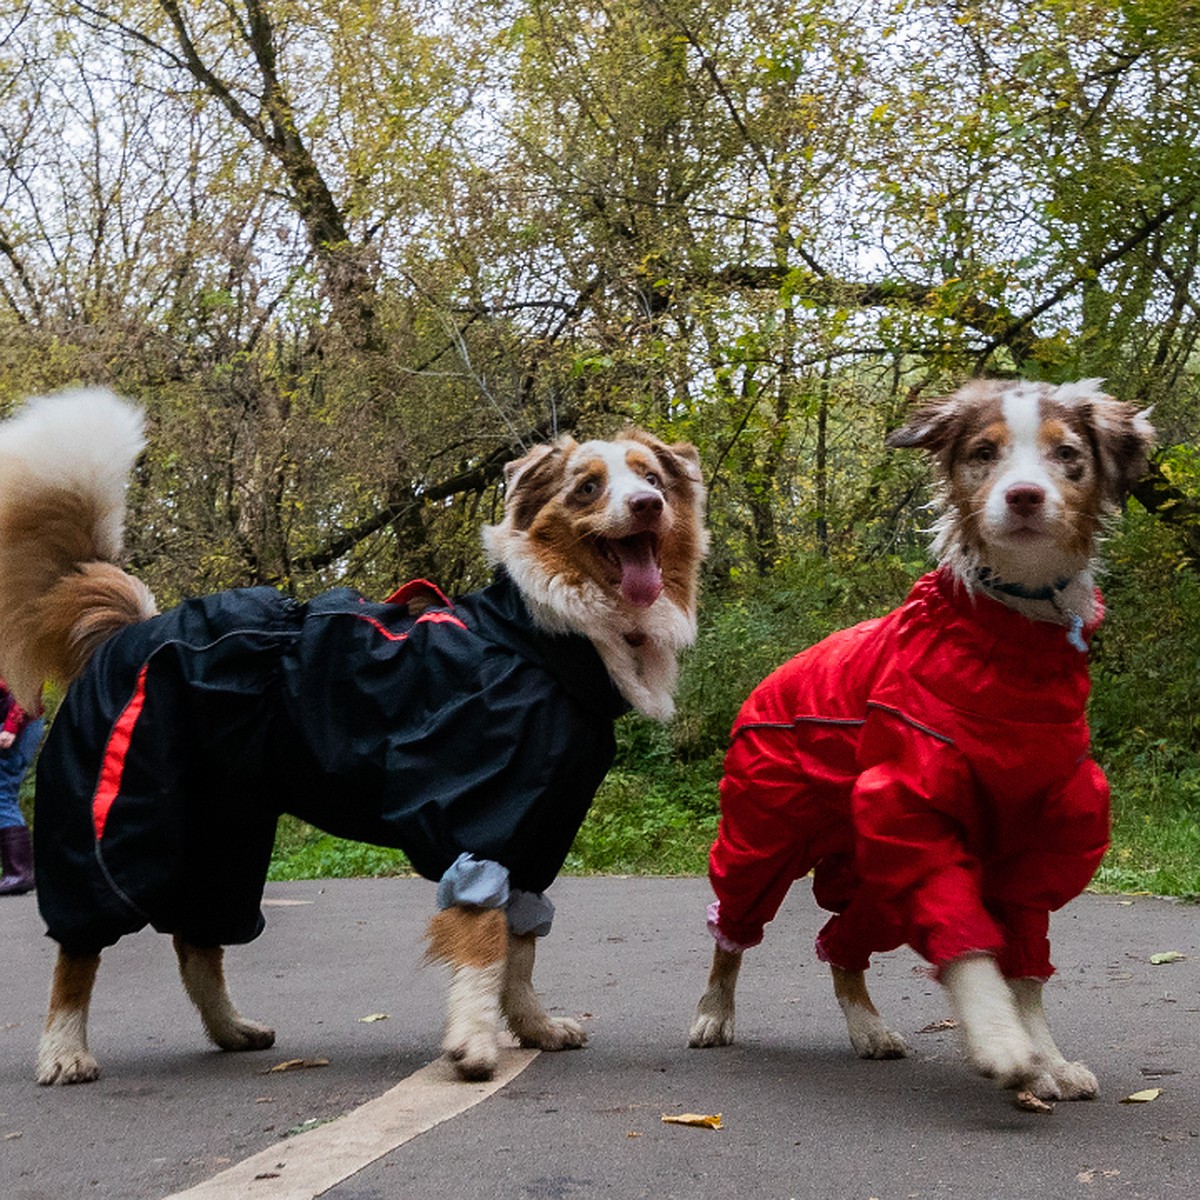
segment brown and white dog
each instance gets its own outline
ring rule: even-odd
[[[381,768],[354,760],[361,732],[352,718],[339,730],[336,712],[302,713],[328,689],[309,683],[298,701],[275,698],[275,686],[252,685],[256,705],[267,691],[275,708],[227,732],[246,744],[206,753],[209,721],[171,719],[218,695],[221,721],[241,710],[240,677],[277,677],[282,644],[292,673],[306,654],[345,691],[357,660],[321,658],[328,646],[359,644],[385,689],[416,671],[424,711],[453,661],[456,676],[480,676],[493,691],[514,677],[543,706],[532,719],[522,715],[523,692],[496,699],[506,730],[536,727],[537,749],[515,746],[495,772],[496,781],[520,774],[523,834],[495,815],[492,841],[514,859],[513,886],[540,901],[540,888],[518,882],[521,870],[556,871],[612,754],[611,721],[624,704],[660,721],[672,716],[676,653],[694,639],[699,568],[706,546],[699,461],[695,449],[630,429],[611,441],[558,440],[508,465],[504,519],[484,533],[489,557],[502,571],[497,583],[452,605],[427,585],[408,603],[372,605],[341,591],[302,606],[265,588],[203,597],[158,616],[147,588],[121,569],[126,477],[143,444],[141,410],[105,391],[82,390],[31,401],[0,428],[0,668],[24,706],[37,707],[46,679],[69,685],[44,752],[38,790],[39,902],[60,948],[36,1073],[41,1084],[85,1082],[100,1074],[87,1042],[87,1011],[102,948],[146,921],[173,934],[183,983],[214,1043],[227,1050],[270,1047],[274,1030],[239,1015],[224,980],[222,944],[255,936],[262,875],[242,880],[234,869],[244,859],[264,870],[275,818],[320,774],[314,763],[351,756],[350,768],[327,787],[336,832],[354,804],[372,809],[356,817],[414,856],[403,821],[393,839],[377,810],[396,808],[396,792],[423,789],[423,774],[374,781],[369,771],[392,771],[393,752],[362,754]],[[489,861],[487,884],[504,895],[480,900],[471,877],[430,923],[430,954],[452,968],[444,1047],[463,1078],[487,1078],[495,1068],[501,1015],[522,1043],[547,1049],[579,1046],[587,1039],[577,1022],[547,1016],[532,988],[535,932],[514,922],[506,867]],[[162,781],[161,808],[188,807],[188,787],[202,791],[193,804],[216,811],[232,834],[189,855],[184,845],[165,916],[128,892],[138,884],[138,853],[106,847],[158,818],[158,805],[123,800],[131,775]],[[190,778],[260,754],[258,728],[295,727],[296,749],[270,758],[241,793],[233,775],[192,783]],[[211,880],[214,852],[219,855],[222,895],[196,898],[200,916],[176,907],[205,860]],[[251,911],[230,914],[240,936],[197,934],[234,892],[244,892]],[[561,746],[565,766],[528,761],[546,753],[548,725],[587,744]],[[444,636],[432,680],[403,655]],[[178,701],[179,681],[197,654],[204,683]],[[368,696],[370,712],[414,708],[406,696],[390,699],[377,690]],[[274,811],[255,815],[264,782],[285,785]],[[489,668],[470,667],[468,640],[486,637]],[[387,803],[349,796],[348,777],[388,795]],[[554,844],[552,866],[527,864],[546,848],[526,845],[531,838]],[[510,633],[518,658],[507,672],[496,667]],[[174,827],[157,845],[173,854],[184,839]],[[207,641],[191,638],[188,613],[200,614]],[[78,831],[83,840],[67,863],[59,851]],[[470,740],[476,755],[491,735],[475,726]],[[285,780],[291,756],[311,764]],[[578,688],[600,687],[594,710]],[[450,845],[472,866],[473,845]],[[569,669],[555,663],[556,653],[573,655]],[[371,746],[385,745],[390,731],[382,728]],[[230,605],[238,621],[221,632]],[[194,807],[182,828],[198,829]],[[477,799],[469,825],[481,824]]]
[[[918,409],[887,444],[927,450],[939,476],[941,510],[933,544],[940,568],[919,582],[901,609],[830,638],[791,660],[755,689],[734,726],[722,787],[722,824],[709,861],[716,899],[708,918],[717,945],[711,975],[690,1030],[690,1046],[718,1046],[733,1041],[734,993],[743,950],[758,943],[792,882],[812,871],[815,899],[834,914],[817,940],[857,1054],[871,1059],[905,1056],[905,1040],[886,1026],[871,1001],[864,974],[871,953],[908,943],[931,961],[947,990],[971,1060],[980,1072],[1016,1090],[1024,1106],[1096,1095],[1096,1076],[1058,1051],[1045,1020],[1041,989],[1050,973],[1047,914],[1083,890],[1108,843],[1108,792],[1102,774],[1086,753],[1087,638],[1102,615],[1092,573],[1098,533],[1144,470],[1153,432],[1145,415],[1103,393],[1095,380],[1061,385],[980,380]]]

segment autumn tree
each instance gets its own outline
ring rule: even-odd
[[[154,424],[135,551],[166,595],[220,583],[267,580],[304,591],[344,577],[375,589],[410,571],[437,573],[453,586],[481,577],[475,527],[494,510],[501,464],[537,438],[636,421],[700,443],[712,487],[713,579],[770,572],[800,553],[881,554],[911,535],[922,477],[916,464],[882,454],[882,436],[910,401],[979,371],[1045,376],[1104,375],[1116,393],[1154,404],[1167,447],[1141,498],[1199,542],[1187,447],[1196,437],[1197,79],[1194,6],[1058,1],[875,0],[849,6],[809,0],[599,0],[574,8],[538,0],[489,0],[465,12],[436,3],[153,0],[3,2],[0,178],[0,379],[8,397],[78,379],[110,381],[147,401]]]

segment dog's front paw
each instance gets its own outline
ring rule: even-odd
[[[547,1016],[535,1025],[529,1025],[518,1028],[510,1023],[510,1027],[522,1047],[554,1051],[579,1048],[585,1045],[588,1039],[587,1031],[577,1022],[569,1018],[551,1017]]]
[[[100,1070],[95,1058],[86,1050],[58,1051],[51,1049],[39,1053],[36,1071],[36,1082],[42,1085],[64,1085],[91,1082],[99,1078]]]
[[[448,1038],[444,1046],[445,1052],[453,1064],[459,1078],[466,1081],[486,1081],[493,1077],[498,1061],[498,1046],[496,1037],[492,1034],[479,1031],[459,1039],[452,1040]]]
[[[239,1017],[236,1021],[229,1023],[213,1034],[213,1039],[221,1049],[229,1051],[250,1051],[267,1049],[275,1044],[275,1030],[260,1023]]]
[[[692,1048],[705,1048],[729,1045],[734,1042],[734,1017],[732,1013],[718,1013],[698,1012],[689,1032],[688,1046]]]
[[[971,1061],[980,1074],[995,1081],[1003,1088],[1029,1090],[1043,1099],[1054,1098],[1042,1095],[1034,1089],[1047,1075],[1046,1064],[1034,1051],[1032,1045],[1022,1038],[991,1038],[973,1046],[970,1053]]]
[[[1051,1064],[1026,1088],[1040,1099],[1048,1101],[1057,1100],[1069,1101],[1094,1099],[1098,1095],[1099,1089],[1097,1078],[1083,1062],[1071,1062],[1061,1060]]]
[[[43,1085],[64,1085],[92,1082],[100,1076],[100,1068],[88,1049],[84,1021],[78,1013],[69,1013],[65,1018],[51,1019],[40,1040],[36,1068],[36,1081]]]

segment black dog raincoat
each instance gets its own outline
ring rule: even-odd
[[[435,606],[414,617],[405,602],[416,591],[437,591],[417,580],[380,605],[340,588],[302,605],[269,588],[235,590],[193,600],[110,638],[67,691],[38,766],[36,862],[39,903],[51,937],[75,954],[95,952],[147,924],[201,946],[247,942],[262,930],[260,903],[278,815],[289,812],[337,836],[402,849],[420,875],[442,882],[438,901],[506,905],[519,896],[535,901],[528,927],[546,924],[552,906],[535,902],[557,873],[614,754],[613,720],[628,708],[589,639],[545,634],[534,627],[518,590],[502,572],[491,586],[451,604],[438,594]]]

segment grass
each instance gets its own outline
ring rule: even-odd
[[[1194,766],[1162,763],[1160,754],[1151,753],[1106,766],[1113,792],[1113,844],[1093,883],[1093,889],[1116,892],[1140,892],[1193,899],[1200,898],[1200,756],[1195,756]]]

